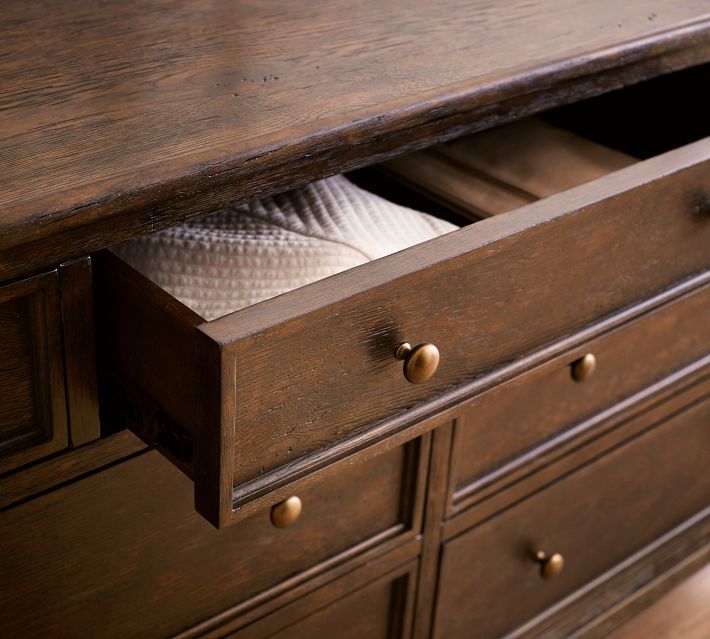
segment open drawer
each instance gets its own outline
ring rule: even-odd
[[[422,418],[460,398],[453,389],[477,380],[620,309],[640,301],[710,267],[710,137],[621,169],[579,186],[208,322],[109,253],[96,260],[96,293],[102,369],[131,405],[130,424],[160,446],[195,481],[197,510],[218,526],[237,520],[245,506],[313,472],[340,461],[421,422]],[[441,355],[437,372],[423,384],[409,384],[394,353],[403,342],[436,344]]]

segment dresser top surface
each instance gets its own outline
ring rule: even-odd
[[[401,131],[413,130],[413,147],[451,136],[466,109],[495,121],[496,105],[506,100],[512,110],[540,89],[646,59],[658,59],[657,73],[665,71],[664,56],[686,52],[678,67],[706,61],[710,36],[710,0],[625,0],[442,0],[435,2],[313,0],[309,1],[145,0],[141,2],[10,0],[0,8],[0,175],[0,254],[53,236],[77,237],[110,217],[118,230],[106,244],[168,224],[237,199],[268,193],[318,177],[391,155],[402,147]],[[74,242],[66,254],[98,247]],[[179,213],[181,201],[191,202],[184,216]],[[10,257],[0,268],[17,269]],[[313,168],[288,168],[311,161]]]

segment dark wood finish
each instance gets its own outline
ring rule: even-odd
[[[710,561],[710,509],[705,509],[602,575],[526,624],[509,634],[511,638],[562,636],[578,639],[600,639],[607,636],[610,630],[655,600],[685,577]]]
[[[65,448],[68,443],[61,327],[61,312],[57,271],[53,271],[0,288],[0,474]]]
[[[420,191],[471,219],[488,217],[512,210],[534,201],[593,180],[630,165],[634,162],[634,158],[554,126],[539,118],[530,118],[512,124],[458,139],[389,161],[382,166],[387,172],[404,181],[407,185]]]
[[[105,467],[146,450],[146,445],[127,429],[118,433],[93,441],[77,450],[68,450],[37,465],[7,474],[0,479],[0,509],[4,509],[16,503],[21,502],[98,471]]]
[[[703,357],[710,343],[710,285],[701,288],[661,307],[567,353],[472,400],[459,415],[454,433],[454,455],[452,483],[455,501],[466,497],[491,481],[490,472],[496,478],[515,465],[515,459],[558,434]],[[572,380],[571,364],[586,353],[593,353],[597,359],[597,367],[592,377],[582,383]]]
[[[638,615],[611,633],[608,639],[636,639],[640,637],[682,637],[682,639],[706,639],[710,634],[710,608],[707,604],[710,599],[710,564],[695,574],[685,579],[682,583],[674,585],[673,589]]]
[[[296,637],[300,639],[321,639],[325,637],[336,639],[358,639],[362,638],[403,639],[410,636],[413,586],[416,580],[417,561],[413,561],[340,598],[335,598],[335,594],[342,595],[343,588],[339,582],[327,587],[311,597],[321,603],[328,595],[335,600],[327,605],[317,608],[309,601],[298,601],[241,631],[228,635],[236,639],[263,639],[270,637],[285,639]]]
[[[241,602],[239,613],[306,582],[312,590],[318,576],[349,560],[352,568],[370,551],[384,552],[416,537],[411,523],[421,521],[422,500],[413,499],[420,464],[412,457],[418,446],[416,442],[355,464],[327,481],[299,493],[304,505],[302,515],[290,528],[278,529],[271,524],[267,507],[227,531],[216,531],[193,510],[190,481],[155,452],[144,454],[0,514],[0,573],[0,617],[4,637],[35,635],[106,636],[138,634],[161,636],[175,633]],[[50,521],[53,533],[47,536],[44,525]],[[95,624],[102,617],[106,625]]]
[[[697,401],[710,393],[710,354],[700,361],[674,374],[581,423],[575,428],[549,440],[491,477],[489,484],[454,503],[449,501],[447,511],[449,519],[444,528],[443,539],[451,538],[549,485],[578,468],[609,452],[630,438],[670,417],[690,403]]]
[[[137,273],[110,260],[97,264],[106,294],[99,308],[106,351],[105,366],[154,400],[166,416],[192,433],[196,440],[195,473],[198,507],[214,524],[228,523],[234,510],[268,488],[354,451],[331,446],[323,457],[324,444],[344,442],[365,429],[456,386],[475,379],[586,326],[598,319],[707,268],[710,222],[704,193],[710,189],[710,138],[563,193],[248,308],[193,329],[199,319]],[[442,358],[437,374],[423,386],[408,385],[391,353],[403,341],[428,341],[438,345]],[[381,429],[369,439],[357,440],[360,447],[392,432]]]
[[[710,498],[710,476],[705,471],[710,460],[710,399],[706,398],[577,472],[517,505],[490,521],[447,543],[443,551],[434,637],[467,637],[474,626],[479,637],[495,637],[512,629],[613,566],[708,505]],[[553,580],[543,581],[533,554],[539,549],[562,553],[566,558],[567,568]]]
[[[245,5],[177,0],[152,0],[139,6],[109,0],[92,5],[73,0],[59,13],[45,12],[40,4],[13,2],[4,7],[0,29],[8,34],[0,51],[5,141],[1,148],[4,183],[0,204],[0,273],[7,277],[55,263],[223,206],[227,202],[249,199],[482,128],[710,59],[709,27],[704,0],[670,3],[665,0],[569,4],[560,0],[509,3],[448,1],[414,7],[401,1],[365,4],[334,0],[309,8],[285,2]],[[84,61],[80,75],[76,71],[77,52]]]
[[[63,264],[60,270],[61,292],[67,389],[67,402],[71,445],[75,447],[85,444],[99,437],[100,431],[98,394],[96,374],[96,362],[91,269],[91,261],[89,257]]]
[[[422,545],[417,538],[393,548],[374,548],[360,556],[358,560],[339,565],[323,575],[288,590],[281,595],[269,599],[262,605],[243,612],[244,606],[238,606],[176,635],[176,639],[215,639],[224,637],[225,633],[235,631],[263,618],[267,615],[283,609],[288,623],[298,619],[308,612],[306,608],[315,609],[332,599],[336,591],[342,595],[379,576],[383,571],[402,566],[417,555]],[[332,585],[325,590],[320,587],[326,584]],[[316,590],[316,597],[306,596]],[[407,590],[415,585],[407,583]],[[308,606],[303,606],[303,602],[308,602]]]
[[[424,542],[421,555],[419,573],[419,585],[416,597],[416,611],[414,621],[414,637],[424,639],[430,635],[438,572],[442,531],[441,523],[444,515],[447,502],[448,488],[447,483],[449,478],[448,463],[451,451],[452,433],[455,423],[445,418],[434,432],[432,438],[432,448],[427,497],[423,530]]]
[[[484,621],[464,628],[465,636],[500,622],[519,636],[600,636],[669,584],[710,557],[708,510],[665,531],[707,503],[709,355],[702,352],[703,298],[685,296],[679,316],[659,307],[707,282],[710,139],[209,324],[110,256],[103,256],[95,282],[103,439],[98,436],[89,253],[224,206],[388,159],[637,82],[637,90],[544,116],[605,144],[645,158],[709,135],[702,93],[710,67],[686,69],[710,60],[710,17],[704,0],[631,2],[443,0],[437,3],[238,3],[174,0],[64,2],[61,12],[12,0],[0,11],[0,109],[4,113],[0,160],[0,356],[0,390],[10,388],[10,428],[32,417],[31,393],[65,406],[63,447],[40,461],[32,448],[0,477],[0,622],[3,636],[174,636],[189,638],[292,636],[430,636],[435,602],[439,605],[436,629],[467,620],[481,607]],[[570,163],[539,152],[552,141],[548,128],[531,158],[549,172],[533,181],[512,136],[485,158],[486,185],[506,183],[507,208],[572,186]],[[533,561],[504,554],[541,531],[567,555],[567,570],[544,592],[529,584]],[[435,342],[445,356],[438,374],[421,387],[406,385],[391,350],[403,340]],[[569,401],[542,430],[535,427],[557,407],[550,396],[565,387],[558,374],[593,341],[601,366],[573,407]],[[532,438],[516,444],[500,426],[505,410],[475,407],[480,395],[530,407],[519,423]],[[1,297],[16,279],[53,268],[41,295],[24,305]],[[269,524],[269,506],[296,493],[304,502],[302,516],[280,531]],[[453,443],[484,413],[505,441]],[[189,479],[124,429],[128,424],[194,481],[196,509],[215,524],[235,524],[216,532],[191,509]],[[461,453],[490,460],[478,469],[461,462]],[[448,160],[470,160],[457,141]],[[643,80],[683,68],[684,72],[643,85]],[[37,322],[12,324],[18,309]],[[53,384],[26,384],[32,372]],[[36,332],[40,319],[55,328]],[[614,360],[614,375],[599,376]],[[506,130],[517,138],[525,124]]]

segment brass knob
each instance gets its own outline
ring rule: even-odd
[[[300,498],[296,496],[292,496],[287,499],[273,506],[271,510],[270,518],[273,525],[278,528],[284,528],[293,524],[299,517],[302,510],[302,502]]]
[[[590,378],[595,371],[597,362],[595,355],[591,353],[587,353],[581,358],[573,362],[571,366],[571,370],[572,378],[577,382],[583,382]]]
[[[536,558],[540,565],[540,573],[543,579],[550,579],[555,577],[561,573],[565,564],[563,554],[555,553],[549,556],[542,549],[536,553]]]
[[[395,358],[403,361],[403,369],[405,378],[410,382],[415,384],[423,382],[430,378],[437,370],[440,358],[439,351],[435,345],[428,343],[420,344],[412,348],[409,343],[403,343],[397,347],[395,354]]]

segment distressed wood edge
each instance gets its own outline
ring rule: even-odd
[[[512,121],[531,114],[633,84],[666,73],[698,65],[710,60],[710,20],[704,17],[678,27],[579,56],[570,61],[550,61],[529,69],[519,70],[511,77],[494,79],[482,87],[469,82],[423,94],[414,107],[409,103],[380,105],[371,115],[340,126],[335,125],[224,159],[204,158],[189,172],[117,193],[109,190],[102,196],[89,195],[102,189],[99,184],[83,195],[77,194],[70,208],[49,200],[22,204],[23,215],[31,203],[38,213],[31,219],[2,228],[0,267],[9,277],[97,250],[139,235],[189,220],[223,206],[277,193],[336,173],[359,168],[468,133]],[[58,223],[68,225],[62,231],[61,252],[49,242]],[[210,185],[208,191],[196,190],[193,183],[201,180]],[[359,139],[359,143],[344,145],[343,140]]]

